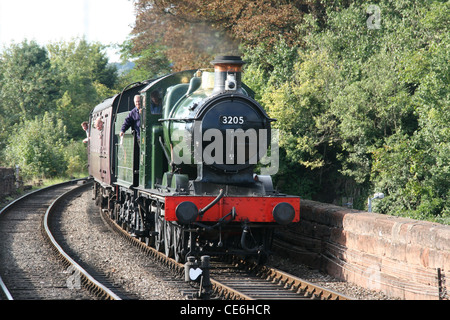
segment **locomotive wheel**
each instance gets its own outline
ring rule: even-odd
[[[155,245],[155,238],[157,238],[153,235],[152,235],[144,237],[143,242],[148,246],[154,247]],[[153,225],[151,226],[150,227],[150,231],[152,234],[154,230],[155,232],[155,226]]]
[[[175,231],[173,234],[174,238],[173,237],[174,249],[174,257],[177,263],[184,263],[185,261],[185,255],[187,251],[188,243],[188,239],[185,235],[185,233],[182,228],[181,226],[176,226],[174,227]]]
[[[114,206],[113,210],[111,212],[110,216],[113,221],[116,222],[118,221],[118,217],[120,212],[120,205],[119,203],[115,203]]]
[[[148,206],[149,215],[147,219],[148,223],[147,228],[149,229],[150,233],[149,237],[145,237],[144,243],[149,246],[154,247],[155,247],[156,240],[157,236],[155,235],[154,234],[156,230],[156,221],[158,218],[157,211],[158,213],[157,206],[153,203]]]
[[[174,237],[175,230],[174,229],[175,227],[169,222],[164,220],[165,224],[164,243],[165,253],[167,257],[173,257],[174,249],[173,241]]]
[[[158,251],[162,251],[162,250],[164,247],[164,232],[165,234],[164,222],[163,217],[162,217],[158,215],[156,218],[155,225],[155,232],[157,232],[157,234],[155,238],[155,249]]]

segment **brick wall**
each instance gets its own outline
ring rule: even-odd
[[[303,200],[301,204],[301,222],[285,230],[284,239],[289,235],[295,235],[295,240],[291,240],[291,250],[296,249],[298,259],[315,267],[319,267],[330,274],[344,280],[372,289],[384,292],[387,296],[405,299],[438,299],[444,295],[448,298],[450,287],[450,226],[415,220],[359,211],[312,201]],[[438,267],[441,272],[441,281],[447,276],[447,283],[439,284]],[[447,293],[441,292],[447,288]]]
[[[16,189],[15,186],[15,182],[14,169],[8,168],[1,168],[0,166],[0,198],[2,198],[13,193]]]

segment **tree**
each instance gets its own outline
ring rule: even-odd
[[[165,46],[165,55],[173,64],[175,70],[206,67],[210,67],[209,63],[215,55],[240,53],[241,48],[253,48],[263,45],[270,49],[282,38],[290,46],[297,46],[302,42],[303,32],[299,27],[302,22],[305,13],[310,13],[322,19],[323,6],[319,1],[297,1],[260,0],[256,1],[234,0],[211,1],[199,0],[182,1],[154,0],[138,0],[136,4],[137,13],[136,26],[133,31],[134,36],[131,40],[133,45],[133,52],[142,52],[157,45]]]
[[[62,122],[56,116],[46,112],[43,116],[36,116],[34,120],[26,120],[20,124],[16,124],[12,129],[7,146],[4,153],[7,163],[14,165],[19,165],[21,171],[25,178],[36,177],[43,177],[47,178],[57,176],[66,171],[67,167],[67,162],[64,156],[64,148],[67,143],[67,134],[66,129]]]
[[[364,2],[345,3],[327,7],[325,20],[320,21],[313,15],[305,15],[300,29],[306,30],[294,64],[286,53],[283,59],[276,58],[275,44],[269,51],[264,45],[248,50],[250,79],[272,117],[279,119],[276,125],[282,131],[280,144],[285,151],[288,170],[280,173],[290,177],[295,170],[303,176],[302,185],[312,185],[317,192],[310,195],[319,200],[334,201],[341,196],[356,196],[356,206],[363,209],[365,200],[372,191],[384,191],[387,196],[378,209],[382,212],[410,213],[420,215],[427,213],[437,215],[448,212],[449,169],[448,148],[448,74],[448,28],[449,4],[436,1],[421,3],[379,1],[382,14],[381,29],[367,28],[367,6]],[[289,180],[279,176],[278,180]]]
[[[104,51],[104,46],[99,43],[89,43],[84,39],[75,39],[72,41],[49,44],[47,48],[49,52],[52,69],[58,76],[61,84],[59,88],[60,92],[59,98],[56,102],[56,112],[63,121],[71,138],[80,138],[84,135],[84,131],[80,127],[81,122],[87,120],[90,112],[94,106],[115,92],[114,88],[118,81],[118,77],[116,68],[108,64],[108,60]]]
[[[89,43],[82,39],[50,44],[47,48],[39,46],[38,43],[25,41],[18,45],[13,44],[2,53],[0,68],[0,142],[1,164],[8,166],[19,164],[27,177],[37,176],[50,177],[67,173],[85,169],[86,155],[85,146],[79,143],[86,135],[79,125],[88,118],[91,110],[105,98],[113,94],[117,78],[116,69],[109,65],[103,46],[98,43]],[[70,138],[75,138],[76,143]]]
[[[7,119],[6,124],[8,126],[21,120],[27,120],[32,119],[37,115],[53,109],[54,105],[59,93],[58,89],[59,83],[56,74],[53,70],[46,50],[33,41],[29,42],[26,40],[19,44],[13,44],[9,47],[5,49],[0,57],[0,72],[1,76],[0,81],[0,112],[5,119]]]
[[[386,192],[387,198],[376,208],[381,212],[388,212],[402,215],[406,214],[416,218],[431,217],[437,221],[449,223],[450,213],[450,139],[449,123],[450,119],[450,93],[449,89],[450,75],[449,65],[450,55],[448,49],[450,42],[448,27],[450,12],[450,3],[433,2],[419,17],[415,31],[423,36],[418,40],[413,39],[414,46],[409,46],[399,69],[399,78],[408,90],[417,120],[417,127],[411,134],[403,134],[398,132],[386,139],[384,145],[374,152],[374,165],[372,171],[372,180],[377,189]]]
[[[139,52],[134,50],[132,40],[128,40],[122,44],[121,55],[122,60],[127,61],[132,61],[135,65],[133,69],[127,74],[121,77],[122,87],[124,87],[130,83],[142,81],[147,79],[151,79],[172,72],[172,66],[166,55],[167,48],[158,44],[151,44],[145,49]]]

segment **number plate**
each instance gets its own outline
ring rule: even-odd
[[[241,116],[220,116],[220,120],[221,124],[226,125],[241,125],[245,123],[246,121],[245,117]]]

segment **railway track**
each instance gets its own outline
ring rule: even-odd
[[[255,263],[237,259],[231,263],[232,267],[226,265],[222,266],[218,265],[213,267],[212,278],[221,284],[216,289],[220,294],[224,285],[229,288],[225,295],[236,295],[236,299],[255,300],[352,300],[352,298],[331,290],[318,286],[307,281],[277,269],[265,266],[260,266]]]
[[[55,213],[60,210],[64,199],[83,187],[74,182],[70,182],[37,191],[19,199],[0,211],[0,283],[0,299],[17,299],[21,300],[36,299],[121,299],[118,295],[99,282],[69,256],[61,246],[58,233],[53,230],[53,226],[59,224],[57,220],[51,222]],[[280,300],[303,299],[349,299],[345,295],[330,291],[278,270],[254,264],[237,259],[229,262],[211,261],[211,285],[209,299],[239,300],[276,299]],[[185,270],[184,265],[178,263],[133,237],[109,219],[108,211],[103,210],[102,215],[104,220],[122,236],[171,270],[179,278],[184,278]],[[70,281],[75,275],[80,282],[79,288]],[[189,295],[196,299],[195,289]],[[197,287],[198,293],[202,289]]]
[[[260,299],[269,300],[303,300],[307,299],[324,300],[351,300],[352,298],[319,286],[279,270],[265,266],[260,266],[251,262],[247,262],[243,260],[236,259],[230,262],[218,261],[211,261],[210,273],[211,275],[211,285],[210,292],[204,296],[214,299],[239,300],[256,300]],[[102,217],[110,226],[124,238],[132,244],[138,247],[148,255],[159,261],[173,271],[174,275],[185,278],[185,265],[177,262],[173,259],[167,257],[162,253],[147,245],[136,238],[130,236],[128,232],[124,230],[112,220],[110,219],[108,210],[102,210]],[[198,297],[205,291],[200,287],[198,287]]]
[[[67,255],[55,239],[49,223],[57,205],[61,201],[79,188],[86,187],[77,183],[85,180],[78,180],[64,183],[35,191],[16,200],[0,211],[0,299],[15,300],[38,300],[67,299],[71,300],[88,299],[121,299],[96,280]],[[52,251],[57,252],[56,256]]]

